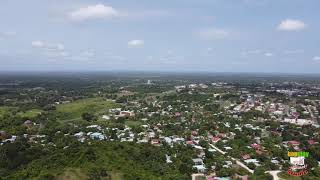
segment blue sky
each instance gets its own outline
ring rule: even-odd
[[[0,71],[33,71],[42,70],[46,71],[91,70],[98,70],[179,71],[241,72],[272,72],[295,73],[320,73],[320,10],[320,0],[314,0],[163,0],[159,1],[141,0],[99,0],[30,0],[26,1],[16,0],[2,0],[0,8]]]

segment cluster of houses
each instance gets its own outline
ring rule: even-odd
[[[123,108],[116,108],[112,109],[109,109],[109,112],[112,113],[116,120],[117,119],[120,117],[134,117],[135,115],[136,114],[132,111],[125,111],[121,109]],[[110,116],[106,115],[103,115],[102,118],[108,120],[110,119]]]
[[[271,119],[276,120],[281,122],[294,124],[299,126],[310,125],[318,126],[317,118],[319,118],[319,113],[315,105],[311,105],[297,104],[297,106],[300,106],[303,110],[300,115],[295,107],[284,104],[280,102],[275,103],[268,101],[263,103],[262,98],[266,95],[257,95],[247,94],[245,95],[241,95],[240,99],[244,100],[239,104],[231,104],[230,106],[226,106],[225,109],[228,109],[228,113],[233,114],[237,118],[239,113],[248,112],[251,110],[259,111],[263,113],[267,113]],[[308,98],[304,100],[308,103]],[[304,118],[300,118],[302,114]],[[258,119],[263,119],[262,117]]]
[[[201,83],[199,84],[191,84],[187,85],[175,86],[175,90],[178,92],[179,92],[185,89],[192,89],[190,90],[198,88],[203,89],[207,89],[209,86],[205,84]]]
[[[0,131],[0,138],[1,142],[0,140],[0,145],[3,145],[3,143],[14,142],[17,138],[17,136],[8,134],[4,131]]]
[[[251,123],[241,121],[241,113],[247,112],[254,110],[266,113],[274,120],[279,122],[295,124],[299,126],[311,125],[318,126],[316,120],[319,115],[317,109],[316,105],[310,105],[317,102],[319,107],[320,102],[316,101],[308,102],[308,105],[298,104],[303,110],[302,112],[306,118],[301,118],[297,108],[286,104],[282,102],[276,102],[264,101],[265,95],[261,93],[257,94],[250,94],[245,88],[238,91],[239,98],[239,102],[231,102],[223,107],[225,111],[215,113],[214,117],[225,115],[232,117],[229,122],[225,121],[221,122],[213,120],[208,122],[202,121],[202,117],[186,116],[192,114],[205,115],[202,111],[204,105],[193,102],[187,102],[178,100],[171,104],[160,100],[156,100],[150,101],[146,107],[136,101],[128,102],[132,104],[136,107],[136,111],[128,110],[125,111],[120,108],[110,109],[108,115],[102,115],[102,119],[107,121],[113,119],[117,120],[124,117],[129,119],[137,116],[137,112],[144,115],[139,120],[141,124],[142,131],[138,133],[133,131],[133,129],[127,126],[123,128],[113,128],[105,127],[95,124],[88,126],[76,133],[71,134],[65,134],[65,136],[72,136],[82,143],[93,140],[102,141],[116,141],[125,142],[148,143],[154,146],[161,146],[165,144],[173,147],[177,144],[188,146],[193,148],[196,153],[197,157],[192,157],[192,168],[199,173],[215,172],[215,166],[208,167],[205,163],[207,152],[224,154],[228,160],[223,161],[223,168],[231,168],[236,164],[236,161],[243,162],[244,166],[248,166],[252,164],[262,167],[263,163],[256,157],[262,155],[266,155],[268,150],[263,146],[261,141],[262,137],[267,137],[271,135],[281,136],[283,131],[285,131],[285,126],[281,125],[278,130],[269,132],[269,126],[260,127],[254,123],[257,119],[252,120]],[[238,133],[244,131],[250,131],[261,135],[261,137],[254,136],[251,142],[242,145],[248,149],[237,156],[239,157],[230,157],[235,147],[230,143]],[[191,91],[194,89],[209,89],[208,85],[200,83],[201,84],[191,84],[174,87],[178,93],[186,89]],[[301,142],[294,140],[281,142],[283,144],[274,145],[279,147],[292,148],[297,151],[301,150]],[[191,135],[182,134],[177,134],[165,135],[166,128],[168,125],[179,128],[187,132],[191,132]],[[9,135],[3,131],[0,131],[0,139],[1,144],[8,142],[14,142],[17,137]],[[164,120],[155,123],[148,120],[157,115],[161,115],[173,121],[167,122]],[[45,137],[41,135],[26,135],[30,141],[35,142],[44,143],[41,139]],[[210,85],[215,88],[230,88],[231,86],[226,83],[221,82],[217,82]],[[271,163],[278,165],[286,161],[278,157],[271,157]],[[202,126],[206,126],[208,131],[201,134],[199,129],[192,128],[192,126]],[[278,90],[274,92],[290,95],[297,91]],[[24,123],[26,127],[31,128],[38,125],[29,120]],[[167,154],[165,157],[167,163],[171,163],[175,154]],[[319,143],[310,136],[307,144],[314,145]],[[213,97],[217,101],[224,93],[213,93]],[[204,146],[201,142],[205,142],[208,146]],[[213,133],[210,128],[215,128]],[[217,179],[217,177],[212,177],[212,179]],[[123,90],[122,93],[128,93]]]

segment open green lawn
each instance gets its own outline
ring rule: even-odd
[[[36,109],[33,109],[29,110],[25,112],[20,112],[17,114],[23,117],[33,118],[39,116],[37,115],[41,114],[42,110]]]
[[[58,105],[57,108],[57,112],[61,114],[61,120],[77,120],[81,119],[81,114],[85,112],[93,113],[97,115],[102,114],[105,112],[108,112],[109,109],[118,107],[120,106],[111,101],[107,101],[101,98],[87,98],[89,99],[84,99],[65,104]]]
[[[17,108],[5,106],[1,106],[0,109],[0,117],[1,117],[7,113],[8,113],[12,110],[17,109]]]
[[[139,121],[126,120],[128,121],[125,121],[125,125],[130,126],[128,127],[132,127],[141,126],[143,123]]]
[[[17,115],[22,117],[33,118],[35,117],[42,112],[42,110],[36,109],[32,109],[30,110],[29,110],[25,112],[18,112]],[[11,113],[11,112],[16,110],[19,109],[15,107],[3,106],[4,107],[0,107],[0,117],[4,115],[4,114]]]

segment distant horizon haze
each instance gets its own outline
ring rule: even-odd
[[[124,0],[120,1],[112,0],[32,0],[26,1],[12,0],[5,0],[0,3],[0,71],[158,71],[181,72],[210,72],[265,73],[316,74],[320,73],[320,20],[320,0],[281,0],[207,0],[195,1],[171,0],[154,1],[142,0],[138,2],[131,0]]]

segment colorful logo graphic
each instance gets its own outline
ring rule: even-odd
[[[304,175],[308,173],[307,169],[307,165],[305,163],[305,158],[309,156],[309,152],[288,152],[288,156],[290,157],[290,161],[291,167],[289,167],[288,172],[288,174],[295,176],[300,176]]]

